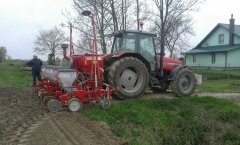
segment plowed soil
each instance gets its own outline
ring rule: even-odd
[[[81,112],[77,112],[73,113],[66,110],[53,114],[48,112],[45,106],[41,103],[39,98],[35,95],[31,88],[22,89],[10,88],[0,88],[0,144],[3,145],[46,145],[108,145],[129,144],[125,141],[122,141],[118,138],[113,135],[110,129],[104,122],[100,123],[89,120],[82,115]]]

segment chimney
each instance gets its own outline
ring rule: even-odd
[[[230,28],[229,35],[229,45],[233,45],[234,43],[234,31],[235,23],[235,19],[233,19],[233,14],[231,14],[231,16],[229,28]]]

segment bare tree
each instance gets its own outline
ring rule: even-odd
[[[86,34],[91,35],[91,31],[89,31],[91,27],[91,22],[87,19],[81,15],[82,11],[87,10],[89,10],[93,12],[95,17],[96,17],[96,24],[98,37],[100,38],[99,44],[100,42],[102,50],[105,54],[106,50],[106,44],[105,35],[106,23],[109,23],[109,20],[107,20],[108,14],[107,10],[105,8],[110,6],[110,2],[109,4],[108,0],[74,0],[75,9],[77,10],[78,14],[79,14],[75,24],[78,29],[79,30],[83,33],[82,34],[86,36]]]
[[[175,59],[176,55],[173,55],[180,52],[180,53],[184,51],[186,47],[189,47],[188,42],[189,39],[188,39],[190,35],[194,35],[192,28],[193,23],[192,25],[191,19],[179,19],[177,23],[176,21],[173,28],[172,26],[172,30],[170,30],[171,33],[166,34],[166,41],[165,45],[167,49],[170,53],[170,57]]]
[[[56,27],[53,28],[48,30],[40,30],[34,43],[35,44],[34,51],[35,52],[42,55],[45,54],[49,54],[49,58],[50,56],[52,59],[52,63],[55,64],[55,57],[56,53],[60,51],[61,49],[61,45],[66,39],[64,32]]]
[[[170,57],[172,57],[175,50],[187,45],[187,42],[183,40],[186,39],[187,41],[187,36],[193,34],[192,29],[192,19],[189,14],[190,11],[194,11],[198,10],[199,3],[200,4],[204,2],[204,0],[153,0],[158,11],[155,13],[154,26],[154,30],[158,33],[160,37],[157,40],[157,42],[160,47],[162,57],[164,54],[165,45],[168,50],[169,50],[170,54]]]
[[[1,63],[6,60],[7,56],[7,52],[6,47],[2,46],[0,48],[0,63]]]
[[[77,20],[75,24],[84,36],[90,35],[91,26],[91,22],[87,19],[81,16],[81,12],[86,9],[92,11],[96,17],[97,21],[96,20],[97,33],[98,37],[97,39],[99,44],[101,44],[101,50],[105,53],[109,42],[106,37],[106,34],[109,34],[120,29],[139,29],[139,21],[142,20],[149,24],[148,20],[152,20],[154,23],[153,30],[157,32],[160,36],[157,42],[162,50],[167,49],[170,53],[170,58],[176,49],[180,50],[187,46],[188,46],[187,41],[189,36],[193,35],[192,26],[192,19],[189,14],[190,11],[194,11],[198,9],[199,4],[205,0],[151,0],[155,3],[155,8],[148,8],[148,6],[144,0],[83,0],[74,0],[74,4],[77,11],[79,15]],[[164,52],[161,53],[163,56]],[[152,13],[149,12],[152,10]]]
[[[113,32],[122,29],[128,29],[131,23],[128,21],[133,19],[130,17],[135,17],[134,13],[130,13],[132,12],[127,10],[132,6],[133,1],[136,2],[136,0],[120,0],[122,1],[116,0],[74,0],[74,2],[75,8],[78,13],[78,18],[76,19],[75,26],[80,30],[83,35],[89,34],[91,27],[91,22],[89,22],[89,19],[84,18],[81,14],[81,12],[85,10],[89,10],[93,12],[96,18],[96,22],[97,34],[98,43],[100,44],[102,52],[105,53],[106,49],[109,45],[108,39],[107,38],[107,34],[109,34]]]

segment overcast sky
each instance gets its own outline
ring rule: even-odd
[[[5,46],[7,49],[9,55],[14,59],[30,59],[34,53],[32,48],[34,47],[33,43],[40,29],[47,29],[55,26],[59,26],[62,22],[66,22],[66,18],[62,15],[61,11],[69,10],[73,9],[73,4],[72,0],[0,0],[0,46]],[[229,23],[230,16],[233,14],[235,19],[235,24],[240,24],[240,0],[206,0],[206,2],[201,5],[199,12],[192,13],[194,21],[194,26],[195,36],[191,37],[190,43],[193,47],[203,39],[213,28],[218,23]],[[41,56],[39,57],[44,59],[47,57]]]

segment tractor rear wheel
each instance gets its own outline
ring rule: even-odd
[[[148,70],[145,65],[142,61],[136,58],[132,57],[124,57],[114,62],[111,66],[109,71],[109,75],[108,79],[111,86],[114,88],[118,89],[118,92],[112,95],[120,99],[141,97],[144,92],[149,80],[149,77]]]
[[[187,69],[189,68],[185,68],[180,70],[179,71],[176,76],[174,80],[170,83],[172,91],[177,95],[175,96],[189,96],[193,94],[195,90],[196,86],[196,80],[194,75],[191,70]]]

